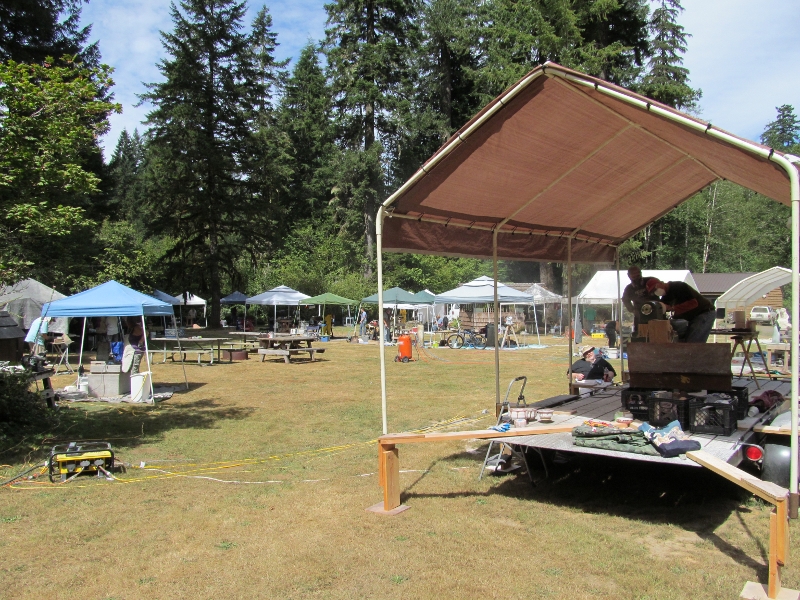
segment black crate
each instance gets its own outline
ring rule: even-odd
[[[628,409],[631,414],[636,421],[647,422],[649,418],[649,409],[645,407],[646,408],[640,408],[635,407]]]
[[[635,388],[623,388],[621,392],[622,408],[627,411],[633,412],[634,410],[647,411],[648,407],[648,400],[652,394],[651,390],[646,390]]]
[[[659,427],[663,427],[676,420],[680,423],[682,429],[687,429],[688,421],[688,400],[684,398],[675,399],[671,398],[656,397],[652,397],[648,400],[649,418],[649,422],[652,426]]]
[[[736,402],[710,404],[703,399],[689,401],[689,422],[688,427],[692,433],[704,433],[729,436],[737,429],[736,408]]]

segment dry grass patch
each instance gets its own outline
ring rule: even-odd
[[[3,477],[18,472],[26,458],[39,461],[54,439],[110,439],[123,460],[161,470],[133,468],[117,482],[84,478],[63,486],[42,485],[0,490],[0,583],[18,598],[371,598],[732,598],[746,580],[766,579],[767,508],[742,496],[734,486],[698,468],[659,468],[621,460],[578,459],[555,467],[548,479],[537,469],[535,489],[522,475],[476,479],[486,445],[474,441],[402,446],[402,498],[412,509],[395,518],[383,518],[363,510],[381,499],[376,476],[376,437],[381,433],[377,347],[330,342],[323,360],[314,363],[246,362],[205,367],[186,365],[191,388],[156,407],[77,404],[63,408],[62,425],[45,440],[28,440],[1,455]],[[439,360],[387,365],[390,430],[416,429],[459,416],[489,414],[469,427],[485,426],[494,419],[494,385],[492,352],[435,350]],[[529,375],[528,399],[537,400],[565,391],[566,348],[555,347],[502,353],[502,391],[513,376]],[[154,367],[156,383],[182,383],[181,367],[169,364]],[[800,585],[793,565],[783,571],[786,586]]]

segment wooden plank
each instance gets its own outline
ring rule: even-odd
[[[774,508],[770,515],[770,531],[769,544],[768,565],[769,569],[768,578],[768,596],[771,598],[776,598],[781,588],[781,568],[778,559],[778,531],[782,528],[778,522],[777,512]]]
[[[395,447],[388,448],[384,446],[383,454],[384,460],[384,475],[385,483],[383,488],[384,496],[384,510],[390,511],[400,506],[399,459],[398,449]]]
[[[646,335],[649,343],[657,343],[659,344],[672,343],[673,331],[670,321],[665,319],[666,320],[654,320],[649,322],[648,324]]]
[[[789,491],[785,488],[769,482],[759,480],[744,471],[725,462],[705,451],[704,450],[686,452],[686,457],[737,484],[772,504],[776,504],[787,501]]]
[[[770,434],[784,435],[789,436],[791,435],[791,427],[778,427],[766,425],[756,425],[753,429],[754,432]]]
[[[789,530],[788,507],[788,501],[784,501],[776,505],[776,513],[778,526],[777,529],[777,551],[776,555],[778,561],[781,566],[785,566],[787,562],[789,553]]]
[[[726,375],[731,379],[730,344],[696,343],[667,344],[647,343],[629,343],[627,347],[629,366],[632,376],[634,372],[657,373],[675,373],[682,374],[687,373],[717,375]]]
[[[519,428],[511,428],[506,433],[488,429],[456,432],[437,432],[425,434],[399,433],[384,435],[379,438],[379,444],[392,444],[448,441],[474,439],[491,439],[518,436],[538,435],[543,434],[571,432],[576,424],[543,424]]]

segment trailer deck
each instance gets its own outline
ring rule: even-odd
[[[555,433],[541,435],[506,437],[495,441],[544,450],[564,451],[691,467],[701,466],[683,456],[668,458],[577,446],[573,444],[571,433]],[[621,410],[621,395],[622,387],[607,387],[594,393],[553,407],[557,411],[577,411],[575,415],[554,414],[554,424],[578,426],[588,419],[599,419],[613,421],[615,413]],[[755,426],[771,420],[781,408],[775,406],[772,410],[754,417],[739,420],[737,429],[729,436],[705,434],[690,434],[691,438],[701,443],[702,450],[732,465],[737,465],[742,461],[741,444]],[[732,380],[735,386],[747,386],[750,394],[754,396],[766,390],[775,390],[789,398],[791,393],[791,383],[787,380],[759,380],[760,389],[757,388],[754,380],[748,378],[736,379]]]

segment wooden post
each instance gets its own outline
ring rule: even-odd
[[[383,446],[384,480],[383,492],[384,500],[384,510],[388,512],[400,506],[399,457],[398,449],[393,445]]]
[[[770,514],[770,527],[769,550],[768,561],[769,559],[768,588],[768,597],[773,599],[776,598],[781,589],[781,564],[778,559],[779,549],[779,531],[783,531],[783,524],[779,522],[777,510],[775,507]]]

